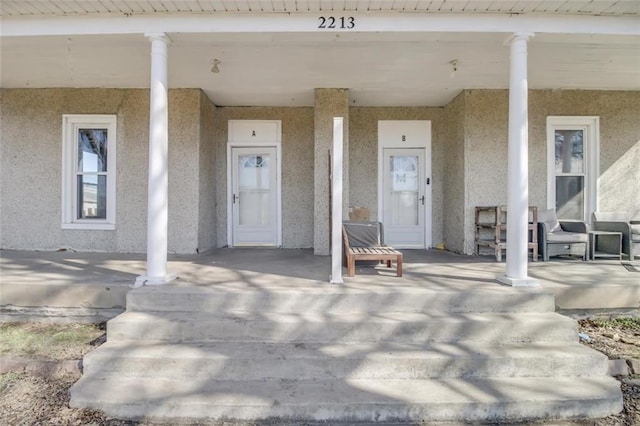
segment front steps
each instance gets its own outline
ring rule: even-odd
[[[318,421],[341,423],[466,421],[499,422],[597,417],[603,417],[623,409],[619,383],[606,375],[607,357],[578,344],[576,322],[553,312],[553,297],[536,289],[478,286],[471,290],[425,289],[398,284],[385,289],[369,290],[339,286],[261,289],[163,286],[138,288],[128,294],[127,312],[108,322],[108,342],[85,357],[83,378],[71,388],[71,406],[97,408],[114,417],[132,419],[146,418],[163,419],[169,423],[235,420],[299,423]]]

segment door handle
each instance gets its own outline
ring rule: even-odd
[[[425,197],[424,195],[420,198],[422,205],[426,204],[425,203]]]
[[[239,196],[238,196],[235,194],[233,194],[233,204],[236,204],[236,201],[239,200]]]

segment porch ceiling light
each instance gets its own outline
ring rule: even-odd
[[[453,78],[454,78],[456,73],[458,69],[458,60],[456,59],[454,59],[449,62],[451,66],[451,70],[450,77]]]
[[[213,73],[219,73],[220,71],[218,65],[221,64],[221,61],[217,59],[212,59],[210,62],[212,66],[210,70]]]

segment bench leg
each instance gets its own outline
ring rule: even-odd
[[[403,260],[403,256],[401,255],[399,255],[397,259],[397,277],[402,277]]]
[[[350,277],[354,277],[355,275],[355,257],[353,256],[347,256],[347,276]]]

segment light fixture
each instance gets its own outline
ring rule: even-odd
[[[212,66],[211,67],[210,71],[213,73],[219,73],[220,71],[218,65],[221,64],[221,61],[217,59],[212,59],[210,62]]]
[[[449,62],[449,63],[451,66],[451,70],[450,77],[453,78],[454,78],[456,73],[458,69],[458,60],[456,59],[454,59]]]

